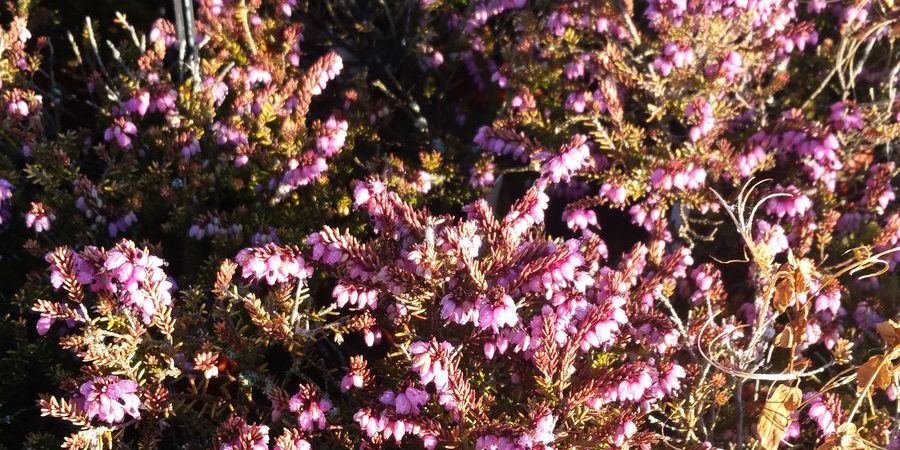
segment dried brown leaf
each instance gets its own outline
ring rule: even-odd
[[[792,328],[790,326],[786,326],[775,338],[774,345],[781,348],[791,348],[794,344],[794,336]]]
[[[872,447],[865,443],[858,435],[855,425],[851,423],[846,423],[841,425],[837,428],[836,432],[827,437],[825,440],[816,450],[870,450]]]
[[[883,322],[876,325],[876,329],[881,337],[889,347],[895,347],[900,346],[900,324],[892,320]]]
[[[858,367],[857,380],[858,390],[862,391],[868,388],[870,384],[874,388],[883,390],[888,388],[892,382],[892,378],[891,374],[893,370],[891,362],[885,360],[885,355],[877,355],[872,357],[864,364]]]
[[[769,397],[762,411],[757,429],[760,440],[760,447],[767,450],[776,450],[784,436],[791,421],[791,415],[799,406],[802,400],[802,390],[785,385],[779,385]]]
[[[772,303],[779,312],[784,312],[791,305],[795,292],[792,280],[787,278],[783,278],[776,284],[776,288]]]

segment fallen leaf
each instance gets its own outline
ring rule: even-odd
[[[762,411],[757,429],[761,448],[768,450],[777,450],[791,422],[791,415],[799,406],[802,400],[802,393],[800,389],[780,384],[768,398]]]
[[[872,387],[883,390],[890,386],[892,379],[891,375],[893,368],[889,361],[884,361],[885,355],[878,355],[872,357],[864,364],[858,367],[857,378],[858,391],[866,390],[871,381]]]
[[[776,309],[780,312],[784,312],[793,303],[794,291],[794,286],[792,280],[788,278],[782,278],[776,285],[775,295],[774,293],[773,303]]]
[[[846,423],[839,426],[836,431],[825,439],[822,444],[818,446],[816,450],[869,450],[872,448],[867,444],[858,436],[856,426],[851,423]]]
[[[900,345],[900,324],[892,320],[883,322],[876,325],[876,329],[882,338],[890,348]]]
[[[786,326],[775,338],[774,342],[775,346],[782,348],[790,348],[794,345],[794,341],[793,332],[791,326]]]

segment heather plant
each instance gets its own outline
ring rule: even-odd
[[[55,51],[48,39],[33,41],[23,9],[3,31],[4,139],[2,193],[4,264],[11,292],[23,285],[12,311],[39,313],[36,333],[61,336],[63,349],[73,350],[93,369],[66,382],[79,382],[81,395],[43,405],[87,429],[71,438],[70,447],[95,446],[108,441],[117,428],[89,428],[92,418],[108,424],[121,423],[121,409],[107,409],[126,398],[128,415],[137,420],[136,394],[145,395],[148,379],[137,376],[147,365],[163,372],[157,380],[173,377],[166,368],[183,338],[173,341],[171,310],[175,279],[163,273],[162,253],[179,268],[179,284],[201,279],[204,265],[215,264],[216,255],[231,254],[241,243],[277,241],[321,216],[342,217],[340,187],[327,184],[328,163],[342,153],[350,131],[341,109],[326,111],[323,120],[309,117],[310,104],[342,70],[341,56],[329,51],[318,57],[299,51],[302,25],[254,14],[255,28],[250,35],[241,34],[249,6],[231,5],[227,10],[198,7],[198,48],[192,56],[181,58],[174,24],[159,19],[146,34],[134,29],[123,15],[117,18],[126,40],[100,48],[94,22],[86,20],[83,41],[69,35],[78,72],[64,74],[83,83],[64,93],[54,79],[59,66],[41,66],[40,54]],[[33,265],[28,256],[54,266],[52,287],[68,289],[65,302],[27,280],[21,266]],[[90,106],[92,117],[67,130],[65,120],[73,96]],[[161,325],[168,351],[159,351],[162,340],[146,347],[145,327]],[[155,241],[154,252],[129,240],[120,241],[120,235]],[[292,208],[300,202],[323,205],[320,213]],[[48,349],[30,344],[16,353],[40,355]],[[284,35],[288,40],[253,40],[273,33]],[[23,333],[20,324],[7,323],[16,335]],[[105,389],[124,393],[104,397]],[[96,297],[84,298],[85,285]],[[292,224],[292,228],[276,228],[278,223]],[[258,203],[266,209],[249,210]],[[51,364],[66,364],[49,357]],[[149,395],[165,395],[164,389]]]
[[[472,74],[484,78],[484,89],[503,93],[496,120],[478,131],[472,142],[495,157],[496,165],[523,165],[554,182],[565,182],[549,194],[567,206],[562,218],[575,233],[613,236],[598,215],[623,210],[654,239],[685,246],[715,262],[724,248],[722,234],[746,244],[727,251],[750,266],[746,285],[758,295],[729,295],[724,304],[704,303],[706,293],[691,292],[693,283],[679,282],[679,294],[693,298],[686,328],[706,353],[703,340],[709,338],[731,361],[721,365],[707,353],[701,359],[736,379],[736,429],[724,436],[741,448],[754,433],[766,449],[801,437],[800,409],[805,403],[835,388],[833,365],[850,351],[844,333],[861,326],[872,333],[879,321],[896,316],[894,281],[884,285],[871,279],[894,268],[895,251],[884,239],[895,232],[890,205],[895,194],[888,172],[896,174],[891,142],[896,138],[895,89],[897,69],[891,50],[895,9],[892,4],[828,4],[703,2],[699,3],[479,2],[463,13],[470,55],[477,55]],[[821,389],[818,393],[772,385],[756,430],[746,428],[745,383],[754,382],[753,401],[766,397],[760,382],[784,382]],[[720,277],[708,262],[694,269],[696,287],[706,290]],[[679,429],[692,438],[703,414],[694,408]],[[866,442],[887,445],[897,439],[886,425]],[[847,417],[852,419],[873,386],[863,382]],[[783,373],[770,373],[781,347],[791,350]],[[777,182],[752,184],[756,189],[736,192],[755,175],[774,178]],[[880,266],[861,282],[844,279],[873,265]],[[717,189],[738,198],[735,206],[716,196]],[[722,341],[750,337],[748,349]],[[586,147],[572,145],[580,134],[590,136]],[[789,283],[782,280],[798,270],[804,275]],[[765,306],[773,294],[781,306]],[[794,369],[798,361],[812,372]],[[796,418],[771,420],[770,414]],[[670,415],[665,425],[679,427]],[[456,14],[446,7],[437,14]],[[711,325],[726,327],[710,333]],[[823,356],[821,347],[836,354]]]
[[[365,166],[343,152],[355,134],[363,144],[373,141],[368,109],[360,109],[352,72],[342,83],[350,87],[324,102],[332,106],[315,107],[317,99],[328,96],[328,86],[344,71],[343,60],[332,48],[304,45],[303,24],[287,4],[212,2],[195,6],[197,18],[188,46],[179,24],[160,18],[147,30],[136,30],[124,15],[117,15],[118,30],[105,30],[121,41],[105,39],[97,23],[87,18],[80,37],[67,34],[73,59],[69,68],[53,64],[58,50],[48,38],[33,39],[27,26],[29,3],[9,7],[15,16],[3,32],[4,150],[0,197],[5,248],[3,262],[11,269],[9,295],[21,288],[10,311],[16,318],[38,313],[37,334],[63,337],[62,348],[73,351],[93,369],[73,378],[83,393],[70,398],[48,398],[41,409],[84,428],[67,441],[70,447],[96,446],[122,435],[120,413],[101,409],[99,420],[119,427],[91,428],[97,413],[83,398],[115,403],[132,396],[87,395],[108,389],[145,396],[149,380],[140,375],[146,366],[158,371],[157,414],[169,414],[162,382],[185,380],[172,370],[187,337],[172,338],[175,321],[170,315],[175,284],[190,291],[192,283],[212,280],[217,262],[226,255],[234,256],[242,244],[274,245],[282,240],[295,241],[326,221],[341,223],[348,214],[350,184],[339,182]],[[414,200],[453,174],[436,151],[423,151],[418,159],[422,170],[407,170],[407,161],[381,153],[369,162]],[[24,277],[34,262],[56,264],[50,285],[35,284]],[[122,246],[137,260],[123,269],[105,265],[105,256]],[[285,256],[284,266],[258,275],[272,284],[286,282],[293,260]],[[176,312],[188,316],[208,308],[199,293],[191,305]],[[53,351],[42,344],[30,343],[14,355]],[[144,330],[161,324],[165,350]],[[90,116],[69,122],[70,108],[80,110],[86,105]],[[164,425],[155,424],[140,442],[153,442]],[[62,301],[43,286],[70,289]],[[71,363],[43,355],[49,363],[73,370]],[[24,323],[10,322],[8,332],[22,335]],[[214,323],[201,321],[195,324],[211,333]],[[216,367],[218,354],[200,352]],[[349,162],[336,171],[332,163],[341,157]],[[129,399],[128,415],[137,420],[134,404]],[[81,297],[86,285],[98,297]],[[63,382],[70,374],[46,374]],[[300,257],[297,247],[285,247],[292,256]],[[122,342],[94,344],[107,338]],[[111,286],[94,278],[113,279]],[[109,377],[128,375],[121,382]]]
[[[697,2],[596,5],[590,2],[523,3],[525,2],[477,2],[463,16],[471,52],[485,68],[474,73],[492,81],[484,86],[503,94],[496,119],[479,130],[473,143],[506,164],[521,161],[536,169],[557,171],[559,180],[570,181],[565,189],[582,200],[568,204],[569,215],[601,205],[628,211],[634,222],[655,233],[646,217],[674,210],[683,218],[679,237],[691,240],[706,232],[690,220],[719,205],[707,187],[736,187],[753,174],[776,178],[780,184],[766,187],[772,192],[782,190],[823,191],[822,196],[832,198],[875,163],[891,163],[891,152],[885,144],[896,137],[893,97],[896,69],[891,63],[892,7],[886,4],[841,4],[782,2]],[[589,152],[569,152],[564,144],[576,133],[590,135]],[[456,14],[444,8],[435,14]]]
[[[466,448],[895,449],[900,448],[900,318],[897,313],[900,216],[895,203],[897,120],[897,10],[892,2],[700,1],[395,1],[200,0],[174,3],[175,12],[142,29],[122,13],[110,25],[86,18],[81,29],[32,36],[29,2],[13,5],[0,35],[0,262],[3,268],[3,422],[12,424],[8,445],[32,448],[185,448],[306,450],[316,448]],[[67,11],[50,10],[68,24]]]

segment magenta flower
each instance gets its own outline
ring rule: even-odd
[[[151,98],[148,110],[150,112],[159,112],[165,114],[175,110],[175,104],[177,96],[177,92],[174,90],[167,90],[169,91],[158,92]]]
[[[348,121],[331,116],[324,124],[322,129],[316,139],[316,146],[318,151],[326,157],[331,157],[340,152],[344,145],[347,136],[348,126]]]
[[[546,25],[553,35],[557,37],[562,37],[568,27],[574,24],[574,20],[568,12],[564,10],[558,10],[552,12],[548,18]]]
[[[735,51],[731,51],[726,55],[718,65],[714,65],[707,67],[706,72],[707,76],[712,77],[720,77],[729,83],[733,82],[744,72],[743,63],[743,58],[741,54]]]
[[[883,214],[896,197],[892,181],[896,166],[894,162],[888,162],[886,163],[874,164],[869,170],[869,176],[866,180],[866,187],[861,202],[879,214]]]
[[[120,301],[125,305],[135,308],[141,315],[143,322],[150,324],[162,306],[168,306],[172,304],[171,292],[174,286],[162,269],[167,264],[164,260],[150,254],[147,248],[138,249],[132,241],[123,240],[107,253],[107,257],[103,264],[103,269],[116,284]]]
[[[327,265],[335,265],[348,259],[348,254],[335,242],[326,242],[321,233],[316,232],[311,234],[307,239],[307,244],[312,247],[312,259]]]
[[[529,229],[539,223],[543,222],[545,212],[549,204],[549,198],[545,192],[546,185],[539,180],[535,186],[530,189],[526,194],[504,218],[504,222],[507,223],[515,235],[522,235]]]
[[[125,231],[137,222],[137,217],[133,211],[129,211],[129,212],[115,220],[108,223],[107,228],[109,236],[112,238],[116,237],[119,233]]]
[[[39,335],[42,336],[46,335],[53,324],[56,320],[50,315],[45,313],[41,313],[38,320],[36,324],[36,329]]]
[[[139,387],[137,383],[131,380],[121,379],[114,375],[97,378],[81,385],[79,390],[80,394],[76,399],[90,420],[96,418],[109,424],[121,423],[124,419],[126,414],[134,418],[139,418],[139,409],[141,402],[136,393]]]
[[[861,24],[867,21],[869,12],[870,2],[864,2],[857,4],[852,4],[842,9],[840,15],[841,22],[845,24]]]
[[[462,325],[469,323],[476,323],[479,319],[479,311],[473,302],[465,300],[461,301],[456,300],[450,293],[442,298],[441,303],[441,318]]]
[[[714,298],[722,292],[724,288],[722,283],[720,270],[711,264],[707,263],[700,265],[692,270],[690,275],[696,288],[691,292],[687,289],[682,290],[684,295],[690,294],[691,302],[696,305],[704,303],[707,298]]]
[[[538,153],[534,158],[543,161],[542,171],[542,175],[554,183],[570,180],[572,175],[586,165],[590,159],[590,150],[586,142],[586,137],[582,135],[575,135],[570,142],[560,149],[559,154],[552,156],[548,153],[544,152]]]
[[[565,220],[568,227],[572,230],[589,230],[589,226],[596,226],[598,223],[596,214],[593,210],[578,208],[574,209],[566,210],[563,215],[563,219]]]
[[[626,442],[629,439],[637,432],[637,428],[634,422],[630,419],[623,422],[617,427],[615,435],[611,439],[613,444],[617,447],[622,447]]]
[[[147,112],[150,105],[150,94],[146,91],[140,91],[123,103],[122,107],[124,111],[131,114],[136,113],[140,116],[144,116]]]
[[[485,25],[490,18],[500,14],[509,9],[517,9],[521,8],[526,4],[525,0],[489,0],[474,4],[475,9],[468,21],[465,28],[470,31]],[[424,2],[429,0],[419,0]]]
[[[371,373],[367,367],[366,360],[361,356],[354,356],[350,358],[350,369],[346,375],[342,378],[341,385],[341,391],[346,392],[353,388],[360,388],[364,387],[367,381],[371,377]]]
[[[425,391],[410,386],[396,394],[390,390],[384,392],[378,399],[382,404],[394,407],[398,415],[419,415],[421,406],[428,402],[429,396]]]
[[[59,289],[67,278],[73,278],[77,282],[83,285],[88,285],[93,292],[106,291],[112,291],[116,289],[108,273],[102,270],[106,255],[105,251],[92,246],[88,246],[78,253],[73,253],[70,249],[63,247],[48,253],[44,258],[50,264],[51,272],[50,280],[55,289]],[[69,267],[64,261],[71,256],[73,267]]]
[[[754,173],[759,166],[765,161],[767,155],[764,149],[758,145],[754,145],[749,151],[739,154],[735,162],[738,174],[742,177],[747,177]]]
[[[264,280],[270,285],[290,282],[296,280],[302,282],[312,276],[312,268],[308,266],[302,257],[299,249],[295,246],[281,246],[271,243],[261,247],[246,248],[240,251],[235,259],[242,268],[242,277],[246,280],[253,282]]]
[[[311,91],[312,95],[318,95],[323,92],[328,82],[336,77],[340,73],[343,68],[343,61],[341,57],[335,53],[332,52],[322,57],[317,63],[317,67],[321,65],[321,69],[316,73],[318,76],[314,81]]]
[[[515,441],[508,437],[504,436],[486,435],[477,438],[475,448],[477,450],[522,450]]]
[[[358,207],[363,207],[368,209],[368,205],[373,196],[382,195],[385,191],[385,185],[381,182],[376,180],[371,182],[358,182],[354,187],[354,191],[353,195],[354,199],[354,205]]]
[[[15,99],[10,101],[7,105],[7,113],[12,116],[17,117],[23,118],[27,117],[30,113],[30,109],[28,104],[25,100],[19,99],[17,100]]]
[[[312,150],[308,150],[297,157],[288,160],[287,169],[283,175],[278,186],[278,194],[284,195],[301,186],[309,185],[319,178],[328,168],[327,160],[323,154],[319,154]],[[328,149],[330,150],[338,151],[340,149]]]
[[[406,435],[413,435],[418,437],[426,450],[433,450],[437,444],[438,431],[431,422],[420,421],[413,416],[398,417],[386,411],[378,413],[369,408],[364,408],[357,411],[353,417],[363,431],[371,438],[388,439],[393,438],[399,445]]]
[[[767,213],[781,218],[786,217],[791,218],[805,215],[812,207],[812,201],[795,186],[791,185],[786,188],[777,185],[776,192],[789,194],[786,196],[778,197],[770,199],[766,205],[766,209]]]
[[[25,214],[25,220],[27,227],[32,229],[37,233],[49,230],[51,223],[57,217],[43,203],[37,202],[32,202],[30,211]]]
[[[618,186],[608,183],[604,183],[599,190],[599,195],[606,198],[614,204],[623,205],[627,202],[627,192],[622,186]]]
[[[496,333],[503,327],[510,327],[516,325],[519,320],[516,304],[510,296],[503,294],[495,299],[480,298],[476,303],[478,310],[478,319],[480,328],[483,330],[490,328]]]
[[[524,292],[536,292],[543,293],[548,300],[554,293],[570,287],[582,293],[587,287],[593,284],[593,280],[587,273],[582,270],[585,262],[584,256],[579,251],[579,240],[571,239],[563,245],[552,243],[547,245],[548,258],[545,264],[541,265],[540,270],[523,274],[524,282],[522,288]]]
[[[832,409],[836,406],[840,411],[840,399],[832,395],[825,394],[823,395],[817,395],[810,399],[808,413],[809,418],[816,422],[820,435],[827,436],[835,432],[836,426]]]
[[[653,386],[654,380],[646,363],[637,362],[627,364],[614,370],[604,378],[606,385],[601,388],[596,395],[586,401],[587,406],[600,410],[604,404],[619,402],[639,402],[643,400],[645,395]]]
[[[251,66],[247,71],[245,78],[245,89],[251,89],[257,86],[263,86],[272,82],[272,74],[268,71],[257,66]]]
[[[806,128],[800,128],[795,125],[798,118],[790,112],[785,112],[781,118],[785,129],[777,133],[771,134],[764,132],[758,132],[751,137],[751,144],[761,146],[767,151],[777,154],[783,157],[789,154],[797,155],[803,171],[810,180],[814,180],[824,185],[831,191],[835,190],[837,178],[837,171],[843,167],[843,163],[837,151],[841,145],[836,135],[825,130],[810,130]]]
[[[820,13],[826,8],[828,4],[828,0],[814,0],[809,2],[807,6],[807,11],[811,13]]]
[[[355,374],[347,374],[342,378],[341,383],[341,391],[345,392],[349,391],[351,387],[360,388],[364,386],[364,380],[362,376]]]
[[[426,386],[433,381],[437,389],[442,389],[448,384],[449,376],[447,369],[450,355],[454,348],[447,342],[438,343],[434,340],[430,343],[420,341],[412,343],[407,349],[412,359],[412,370],[419,374],[421,383]]]
[[[485,188],[492,186],[495,180],[494,170],[496,170],[496,166],[492,161],[486,160],[475,165],[471,170],[469,181],[469,185],[477,189]]]
[[[530,154],[533,149],[533,144],[528,141],[523,135],[506,130],[495,130],[487,126],[482,126],[478,131],[473,140],[473,142],[482,148],[498,155],[510,154],[515,158],[526,161],[530,158]]]
[[[269,427],[264,425],[249,425],[243,419],[236,417],[232,417],[226,422],[224,426],[227,430],[227,435],[232,438],[224,442],[218,447],[218,450],[269,450]]]
[[[12,196],[13,185],[6,179],[0,177],[0,205],[7,200],[9,200]]]
[[[104,140],[107,142],[114,142],[119,148],[126,149],[132,148],[132,139],[137,133],[137,127],[130,120],[120,117],[115,119],[110,127],[105,130],[104,135]]]
[[[192,156],[200,152],[200,145],[198,140],[194,137],[190,137],[186,143],[181,147],[181,154],[184,159],[188,159]]]
[[[584,75],[585,71],[584,58],[578,57],[567,63],[564,67],[564,74],[567,79],[575,79],[580,77]]]
[[[767,246],[770,252],[774,256],[788,250],[789,244],[785,231],[781,225],[771,223],[761,220],[757,220],[755,228],[755,240],[759,243]]]
[[[690,122],[694,124],[689,130],[689,137],[692,142],[695,142],[706,136],[712,131],[716,124],[713,107],[707,100],[699,99],[690,103],[685,112]]]
[[[249,137],[245,131],[232,126],[228,123],[221,121],[216,121],[211,126],[212,133],[216,141],[220,145],[239,146],[249,144]]]
[[[167,48],[177,43],[177,38],[175,31],[170,22],[162,19],[157,19],[151,26],[148,36],[149,42],[154,43],[159,42]]]
[[[549,448],[545,445],[552,443],[557,438],[554,432],[556,425],[557,419],[546,406],[540,406],[532,421],[533,428],[520,435],[516,442],[519,448],[526,449],[536,449]]]
[[[681,389],[681,380],[685,378],[687,374],[684,368],[680,365],[676,363],[671,363],[667,368],[661,369],[659,374],[657,388],[662,397],[669,395]]]
[[[686,191],[698,190],[704,186],[706,182],[707,173],[702,167],[696,166],[692,163],[682,164],[679,162],[674,162],[665,167],[657,168],[651,175],[651,184],[656,188],[669,191],[673,190]]]
[[[863,129],[865,123],[859,110],[855,105],[849,102],[840,101],[831,105],[830,110],[831,114],[829,120],[832,126],[839,130],[855,130]]]
[[[322,430],[326,428],[326,419],[325,414],[332,408],[332,404],[328,399],[320,398],[316,391],[315,387],[310,385],[301,385],[299,391],[290,398],[289,405],[289,410],[297,414],[297,419],[298,425],[303,431]]]
[[[372,347],[377,344],[381,342],[382,337],[382,333],[380,329],[370,327],[363,330],[363,336],[364,342],[368,347]]]
[[[656,58],[653,63],[654,69],[660,73],[663,77],[669,76],[673,69],[678,69],[685,68],[693,64],[695,57],[692,49],[688,45],[669,42],[663,49],[662,55]]]
[[[568,95],[565,102],[565,108],[579,114],[583,113],[587,109],[590,104],[593,104],[593,94],[590,92],[573,92]]]
[[[598,315],[596,321],[588,330],[580,344],[582,350],[587,351],[592,348],[600,348],[605,347],[612,343],[620,330],[620,326],[628,322],[628,318],[623,308],[626,302],[625,298],[621,296],[616,295],[608,298],[606,304]]]
[[[203,89],[208,91],[208,93],[212,98],[215,105],[221,104],[225,99],[229,91],[228,85],[225,82],[216,80],[214,77],[208,77],[203,80],[202,85]]]
[[[338,307],[343,307],[348,304],[357,309],[362,309],[367,307],[373,310],[377,305],[378,295],[378,291],[373,289],[369,289],[345,280],[341,280],[335,287],[332,293]]]
[[[104,131],[104,140],[107,142],[114,142],[119,148],[126,149],[130,149],[132,146],[132,139],[137,133],[137,127],[129,120],[123,117],[120,117],[115,119],[111,125]]]

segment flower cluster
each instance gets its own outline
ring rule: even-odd
[[[240,251],[235,259],[242,269],[242,277],[252,282],[264,281],[270,285],[289,282],[297,280],[302,281],[312,276],[312,268],[307,266],[298,248],[294,246],[281,246],[271,243],[261,247],[247,248]]]
[[[203,0],[179,3],[172,18],[135,4],[113,21],[74,17],[84,12],[49,1],[12,7],[0,30],[0,271],[2,282],[0,404],[10,411],[0,423],[0,447],[91,449],[112,447],[277,450],[408,448],[540,449],[597,448],[889,448],[898,448],[900,349],[896,273],[900,258],[896,147],[900,139],[896,10],[891,2],[734,0],[553,1],[491,0],[327,4],[292,0]],[[102,2],[85,6],[93,17],[109,17]]]
[[[108,252],[100,270],[112,283],[104,288],[117,293],[121,302],[125,305],[133,307],[139,312],[144,322],[149,323],[158,312],[161,307],[169,307],[172,303],[171,292],[175,286],[161,268],[167,263],[158,257],[151,255],[147,248],[138,249],[132,241],[123,241]]]
[[[82,384],[79,390],[81,396],[76,398],[75,402],[83,409],[88,419],[96,418],[109,424],[121,423],[125,418],[126,414],[134,418],[139,418],[140,414],[139,409],[141,402],[136,394],[139,386],[134,381],[120,378],[113,375],[105,377],[100,377]]]
[[[584,394],[586,404],[594,404],[599,415],[603,402],[654,402],[678,391],[685,372],[682,365],[668,361],[679,339],[671,320],[653,306],[665,296],[660,292],[665,281],[686,276],[685,267],[693,263],[689,255],[680,249],[651,265],[648,250],[638,245],[617,268],[599,265],[605,255],[605,243],[595,235],[560,243],[532,236],[540,221],[521,222],[521,217],[540,215],[546,206],[534,205],[527,194],[499,221],[486,203],[480,201],[466,207],[466,220],[431,217],[413,209],[375,180],[357,188],[357,203],[369,213],[378,236],[374,242],[363,243],[329,228],[311,237],[315,259],[340,275],[339,286],[356,286],[358,290],[372,291],[386,301],[368,306],[418,330],[419,324],[413,311],[427,306],[417,303],[442,291],[439,317],[462,330],[469,329],[475,338],[467,341],[414,340],[408,343],[409,369],[424,387],[433,386],[434,394],[452,422],[463,420],[467,414],[491,414],[482,404],[456,355],[467,354],[493,366],[520,365],[568,379],[581,361],[597,350],[609,350],[626,336],[643,344],[660,359],[640,364],[626,364],[602,377],[626,377],[612,385],[593,383]],[[380,398],[380,404],[394,408],[377,420],[370,409],[361,409],[357,420],[369,427],[396,416],[418,415],[430,395],[419,387],[390,388]],[[571,368],[559,368],[552,358],[568,347],[582,355],[571,361]],[[626,298],[644,291],[650,300],[645,306],[629,305]],[[541,444],[552,428],[522,439]],[[556,423],[552,419],[535,419],[538,424]],[[661,388],[650,392],[651,383]],[[344,289],[336,296],[340,303]],[[606,399],[599,404],[590,399]]]
[[[54,213],[48,210],[46,206],[39,202],[33,202],[30,210],[25,215],[26,227],[33,229],[36,234],[50,229],[51,223],[56,218]]]
[[[77,253],[63,247],[47,254],[45,259],[51,264],[51,282],[55,288],[64,287],[70,297],[82,295],[83,286],[102,296],[111,296],[142,320],[145,324],[149,324],[159,317],[161,313],[172,305],[171,293],[174,288],[174,284],[164,271],[165,261],[151,254],[148,248],[138,248],[132,241],[124,240],[108,251],[94,247],[88,247]]]
[[[317,397],[314,386],[302,385],[299,391],[290,398],[289,403],[289,410],[297,415],[297,423],[302,431],[321,430],[325,428],[326,424],[326,419],[325,415],[332,407],[331,402],[326,399],[322,399]]]

